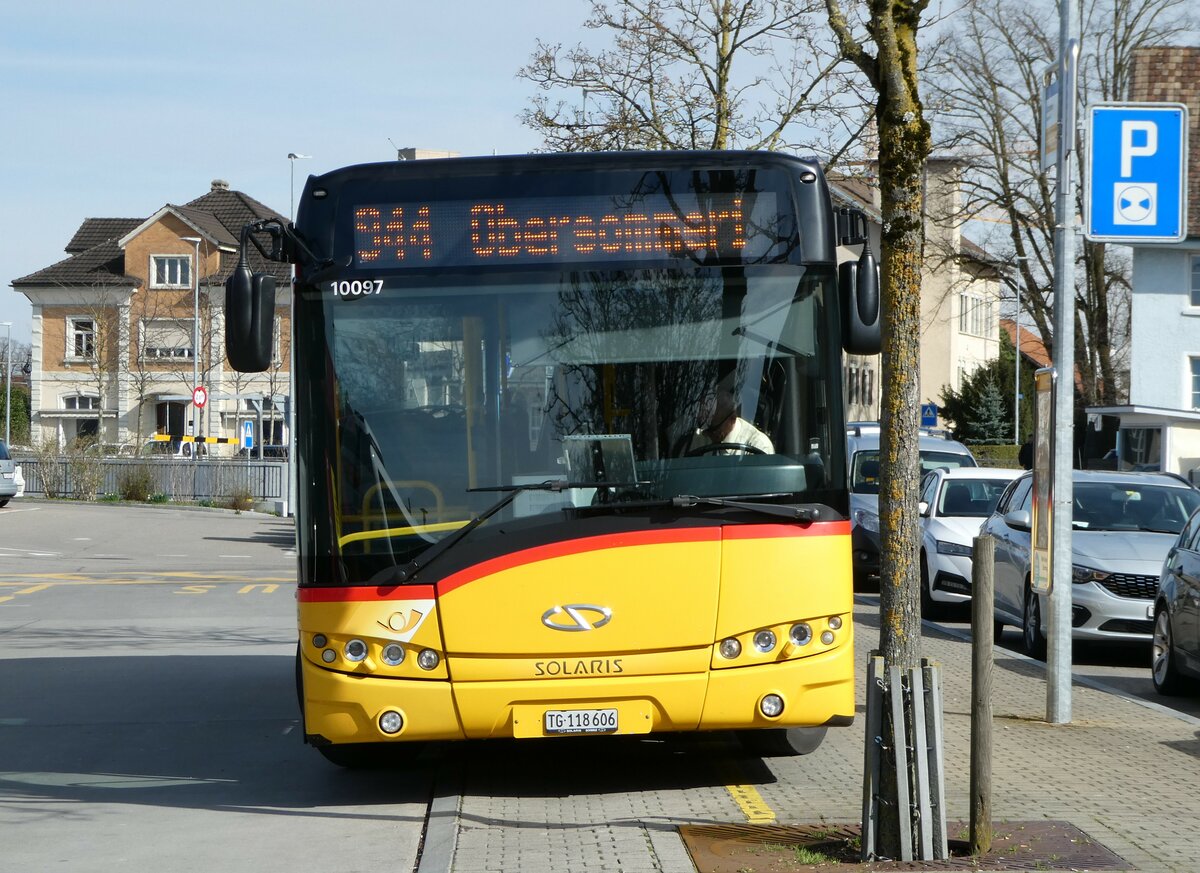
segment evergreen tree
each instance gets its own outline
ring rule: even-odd
[[[1002,392],[993,378],[985,378],[979,392],[979,402],[968,419],[968,424],[972,433],[972,441],[979,444],[996,445],[1008,442],[1012,435],[1012,414],[1006,411]]]

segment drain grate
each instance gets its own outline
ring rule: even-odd
[[[943,861],[898,862],[882,861],[859,863],[861,828],[857,825],[684,825],[678,829],[699,873],[788,873],[836,868],[841,873],[880,870],[968,870],[1111,871],[1133,869],[1126,861],[1065,821],[1005,822],[996,826],[991,852],[975,858],[967,854],[970,845],[964,840],[950,839],[951,858]],[[948,823],[950,834],[966,832],[966,824]]]

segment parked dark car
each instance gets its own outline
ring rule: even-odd
[[[1168,553],[1163,565],[1154,606],[1151,671],[1153,683],[1158,692],[1165,695],[1178,694],[1189,684],[1188,679],[1200,678],[1200,509],[1189,519]]]
[[[261,445],[263,459],[287,459],[289,450],[287,445]],[[247,448],[238,449],[237,457],[255,459],[259,458],[259,447]]]

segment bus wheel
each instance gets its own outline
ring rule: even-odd
[[[764,757],[776,757],[806,755],[816,750],[821,744],[825,737],[827,729],[823,727],[753,730],[738,731],[738,736],[744,748],[752,754]]]

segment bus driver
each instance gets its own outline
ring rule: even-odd
[[[689,455],[714,453],[719,454],[738,454],[751,453],[774,454],[774,445],[765,434],[748,421],[741,417],[741,404],[734,395],[728,380],[722,380],[715,388],[709,391],[700,404],[696,430],[685,453]],[[717,449],[717,444],[727,447]],[[708,451],[704,451],[709,447],[715,447]]]

